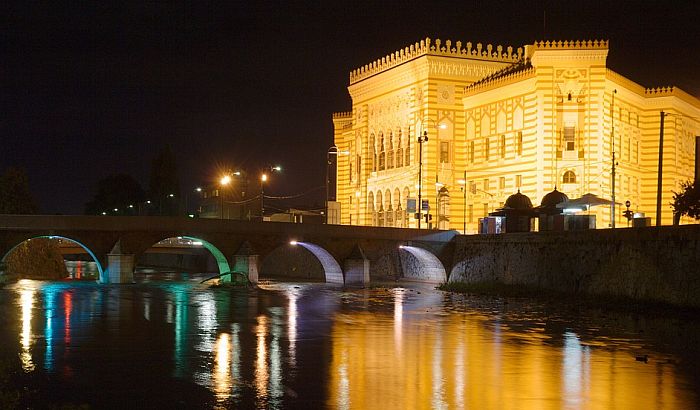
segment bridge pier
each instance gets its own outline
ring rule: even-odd
[[[101,278],[101,283],[115,283],[117,284],[134,283],[134,267],[135,255],[131,254],[109,253],[107,256],[107,262],[106,278]]]
[[[232,272],[240,272],[246,274],[246,275],[250,283],[258,283],[258,268],[260,259],[259,255],[255,254],[250,243],[246,241],[241,246],[233,257],[233,265]],[[231,277],[229,276],[226,280],[230,281]]]
[[[366,257],[360,246],[358,244],[353,250],[353,251],[344,262],[344,279],[345,285],[367,285],[370,281],[370,261]]]
[[[135,255],[122,253],[121,246],[121,240],[118,240],[112,249],[107,255],[107,268],[105,272],[105,278],[100,278],[100,282],[105,283],[113,283],[117,284],[134,283]]]

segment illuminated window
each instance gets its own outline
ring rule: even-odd
[[[484,153],[485,159],[487,162],[490,158],[490,147],[489,140],[490,139],[486,138],[484,140]]]
[[[567,151],[571,151],[575,150],[575,127],[564,127],[564,138],[565,148]]]
[[[470,204],[468,207],[468,222],[473,222],[473,205]]]
[[[506,137],[505,135],[501,135],[500,140],[500,156],[501,158],[505,158],[506,150]]]
[[[499,188],[500,190],[504,190],[505,188],[505,177],[500,177],[499,180]]]
[[[445,141],[441,141],[440,144],[440,163],[449,163],[450,161],[449,156],[450,152],[449,151],[449,142]]]
[[[516,175],[515,180],[517,190],[518,188],[519,190],[522,185],[522,175]]]
[[[523,145],[523,138],[522,131],[518,131],[517,135],[516,146],[517,155],[522,155]]]
[[[572,171],[566,171],[563,176],[563,183],[567,184],[571,184],[576,183],[576,176],[574,172]]]
[[[469,155],[469,159],[470,163],[474,163],[475,147],[475,143],[476,142],[472,141],[470,143]]]
[[[484,191],[489,192],[490,188],[490,186],[489,179],[484,179],[483,181]]]
[[[484,217],[488,216],[489,206],[489,204],[487,203],[483,203],[483,213]]]

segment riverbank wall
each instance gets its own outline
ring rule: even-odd
[[[521,285],[543,290],[595,296],[610,296],[696,307],[700,307],[700,225],[611,229],[569,232],[542,232],[459,236],[455,238],[454,258],[449,278],[450,283],[478,284],[483,283],[498,283],[508,285]]]

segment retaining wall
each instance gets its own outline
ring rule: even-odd
[[[525,285],[562,292],[622,296],[642,300],[650,300],[688,306],[700,307],[700,225],[612,229],[571,232],[547,232],[460,236],[455,238],[454,258],[448,282],[463,282],[467,283],[494,282],[513,285]]]

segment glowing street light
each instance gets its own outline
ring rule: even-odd
[[[261,175],[261,193],[260,197],[261,205],[261,222],[264,221],[264,185],[269,179],[267,172],[263,172]],[[282,172],[282,167],[278,165],[274,166],[268,166],[263,169],[268,169],[272,172]]]

